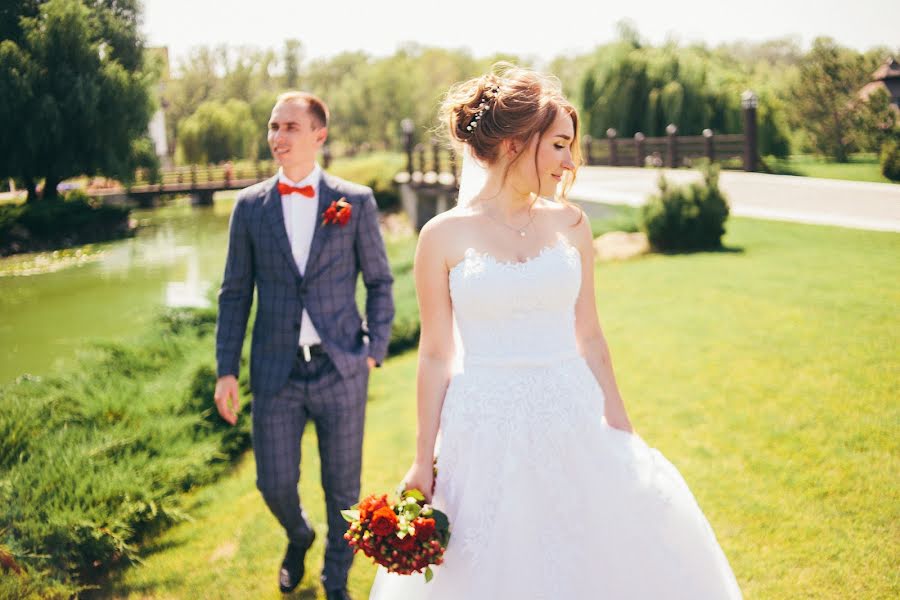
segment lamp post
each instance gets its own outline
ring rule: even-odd
[[[743,158],[744,170],[749,172],[753,172],[757,171],[757,117],[758,97],[752,90],[745,90],[741,95],[741,102],[743,110],[744,126],[744,154]]]
[[[608,128],[606,132],[609,145],[609,165],[614,167],[618,165],[617,146],[616,144],[617,130],[614,128]]]
[[[714,143],[714,134],[712,130],[708,128],[705,128],[702,133],[704,140],[705,152],[706,156],[710,163],[713,163],[715,160]]]
[[[634,134],[636,163],[635,164],[636,167],[645,167],[645,158],[644,145],[645,135],[641,132],[637,132]]]
[[[666,126],[667,142],[667,166],[670,168],[678,168],[677,134],[678,128],[675,124],[670,123],[670,124]]]
[[[413,170],[413,142],[414,124],[411,118],[404,118],[400,123],[403,139],[404,149],[407,157],[406,172],[412,174]]]

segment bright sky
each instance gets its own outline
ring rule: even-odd
[[[657,45],[671,36],[683,42],[703,41],[712,45],[739,40],[761,41],[794,34],[805,49],[817,35],[828,35],[845,45],[863,50],[879,45],[900,48],[900,0],[653,0],[606,2],[599,0],[470,0],[437,2],[433,0],[159,0],[144,0],[144,31],[150,46],[168,46],[173,67],[193,46],[225,44],[280,48],[286,38],[301,39],[308,58],[327,57],[348,50],[362,50],[380,56],[392,54],[400,43],[411,41],[448,48],[468,47],[477,57],[503,51],[548,60],[560,54],[590,50],[596,45],[615,38],[617,21],[630,19],[644,39]]]

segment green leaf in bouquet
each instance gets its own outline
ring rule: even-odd
[[[432,580],[433,576],[433,572],[430,566],[425,569],[424,575],[425,573],[425,579],[426,583],[430,582]]]
[[[346,521],[351,522],[358,521],[360,517],[360,513],[359,510],[354,510],[342,510],[341,514]]]
[[[434,510],[431,518],[434,519],[437,530],[449,530],[449,520],[446,514],[438,510]]]
[[[402,513],[406,520],[411,521],[415,520],[416,517],[418,517],[421,511],[421,506],[413,500],[413,503],[404,505],[402,509]]]
[[[412,489],[410,490],[406,490],[403,494],[403,498],[409,497],[413,498],[419,502],[424,502],[425,500],[424,494],[420,491],[416,489]]]

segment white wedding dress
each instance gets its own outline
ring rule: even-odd
[[[443,565],[435,568],[433,580],[426,584],[423,575],[399,576],[379,569],[370,600],[597,600],[605,599],[694,600],[741,598],[741,591],[708,522],[679,472],[659,451],[648,446],[640,437],[609,427],[603,419],[603,392],[576,348],[574,305],[581,283],[580,252],[562,239],[524,263],[508,263],[470,249],[449,274],[452,303],[464,351],[463,369],[451,379],[442,408],[434,505],[449,515],[452,535]]]

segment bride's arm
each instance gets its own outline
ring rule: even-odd
[[[588,218],[583,215],[582,222],[576,226],[577,231],[573,239],[582,257],[582,284],[576,303],[576,334],[579,351],[583,356],[602,389],[605,399],[605,416],[610,426],[632,433],[633,428],[627,415],[621,395],[616,382],[609,350],[598,319],[594,283],[594,259],[593,238]]]
[[[433,220],[425,226],[420,233],[414,263],[414,275],[420,315],[420,337],[418,351],[417,384],[417,437],[415,461],[404,479],[406,487],[420,489],[430,502],[433,482],[433,464],[435,445],[445,393],[450,380],[454,350],[454,342],[452,326],[452,313],[448,277],[448,266],[443,252],[445,235]]]

